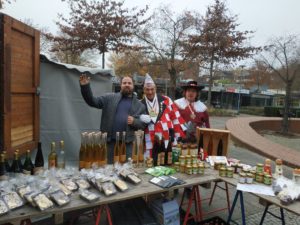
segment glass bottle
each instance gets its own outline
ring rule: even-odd
[[[86,138],[87,132],[83,132],[82,134],[81,132],[81,143],[79,153],[79,170],[83,169],[84,167],[85,169],[85,163],[86,159],[85,161],[86,151]]]
[[[165,165],[165,150],[166,152],[165,148],[165,144],[163,139],[162,137],[160,144],[160,165],[163,165],[161,166]]]
[[[0,155],[0,180],[5,180],[6,178],[6,172],[7,174],[5,163],[5,156],[2,152]]]
[[[42,146],[41,142],[38,142],[38,147],[35,159],[34,170],[34,174],[37,174],[41,172],[44,168],[44,159],[42,150]]]
[[[103,133],[102,134],[102,148],[101,161],[101,165],[106,165],[107,163],[107,133],[105,132]]]
[[[266,174],[272,175],[271,164],[271,160],[269,159],[265,159],[264,169],[264,173],[268,173]]]
[[[160,143],[159,136],[155,135],[154,140],[154,142],[152,151],[153,165],[155,166],[160,165],[160,157],[159,153],[160,149]]]
[[[223,141],[224,140],[220,139],[217,147],[217,156],[223,156]]]
[[[281,159],[276,159],[275,163],[276,163],[275,167],[275,171],[274,178],[278,178],[282,176],[283,174],[283,168],[282,164],[283,164]]]
[[[138,133],[136,130],[134,134],[134,139],[132,145],[132,162],[133,164],[137,164],[138,158],[137,147],[137,143]]]
[[[85,161],[85,167],[86,169],[90,169],[92,166],[94,156],[93,137],[94,132],[92,132],[87,134],[87,145]]]
[[[95,136],[95,153],[94,151],[96,163],[98,167],[101,166],[103,166],[102,163],[103,145],[102,144],[102,134],[101,132],[97,132]]]
[[[14,150],[17,152],[19,157],[18,158],[18,163],[20,166],[22,170],[23,168],[23,164],[22,163],[20,154],[19,149]]]
[[[11,167],[7,159],[7,153],[8,152],[4,151],[2,153],[4,156],[4,160],[6,172],[11,172]]]
[[[31,159],[31,155],[30,150],[27,150],[26,152],[26,156],[23,166],[23,173],[29,175],[33,175],[34,170],[34,166]]]
[[[122,140],[120,148],[120,153],[119,157],[120,163],[125,163],[126,161],[126,145],[125,141],[126,133],[127,132],[123,131],[122,136]]]
[[[119,154],[120,152],[119,147],[120,149],[119,145],[120,147],[119,142],[119,132],[116,132],[116,140],[114,148],[114,161],[113,159],[114,163],[115,163],[119,162]]]
[[[166,161],[165,159],[165,164],[170,165],[172,165],[172,144],[171,137],[169,137],[169,140],[166,152],[166,157],[165,155]]]
[[[60,168],[64,169],[65,167],[65,153],[64,142],[62,139],[60,142],[60,150],[58,156],[57,163],[57,167]]]
[[[144,131],[140,130],[139,133],[139,138],[140,140],[138,146],[138,159],[139,163],[144,163],[144,138],[143,140],[144,136]]]
[[[22,165],[20,164],[19,155],[19,151],[16,150],[14,153],[14,159],[11,167],[11,171],[15,173],[22,173]]]
[[[52,142],[51,145],[51,150],[48,156],[48,169],[55,168],[57,167],[57,156],[55,146],[55,142]]]

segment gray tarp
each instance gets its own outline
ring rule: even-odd
[[[84,101],[80,93],[79,78],[80,74],[84,72],[90,76],[91,76],[91,86],[95,96],[99,96],[107,92],[112,92],[112,72],[109,70],[89,69],[89,68],[63,64],[58,64],[50,61],[42,55],[41,57],[40,72],[40,86],[41,90],[40,99],[40,139],[42,143],[44,158],[46,164],[48,155],[50,151],[50,143],[54,140],[58,146],[59,140],[65,140],[65,145],[66,157],[67,161],[77,161],[78,159],[80,144],[80,133],[84,131],[92,131],[99,130],[100,124],[101,110],[89,107]]]

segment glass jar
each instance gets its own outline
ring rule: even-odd
[[[282,176],[283,174],[283,169],[282,164],[283,164],[281,159],[276,159],[275,163],[276,165],[275,164],[275,169],[274,178],[278,178]]]
[[[239,175],[239,183],[244,184],[246,181],[246,174],[241,172]]]
[[[256,177],[255,178],[256,182],[261,183],[263,183],[264,179],[264,175],[265,174],[256,172]]]
[[[265,161],[264,168],[264,173],[266,173],[270,175],[272,175],[271,164],[271,160],[270,159],[266,159]]]
[[[191,175],[193,173],[192,166],[190,165],[186,165],[186,170],[185,168],[186,174]]]
[[[180,169],[180,173],[185,173],[185,164],[180,164],[179,171]]]
[[[225,167],[221,167],[219,170],[219,176],[222,177],[226,177],[227,172]]]
[[[188,155],[188,148],[186,144],[183,144],[182,147],[181,151],[181,155],[185,156]]]
[[[186,165],[187,164],[191,164],[191,156],[190,155],[186,155],[185,158]]]
[[[265,175],[264,176],[264,182],[263,183],[267,185],[271,185],[272,183],[272,176],[268,174],[267,174]]]
[[[198,161],[197,156],[198,155],[191,155],[191,163],[193,164],[197,164]]]
[[[197,164],[193,164],[192,168],[193,172],[193,174],[197,174],[198,172],[198,165]]]
[[[248,184],[252,184],[253,182],[254,177],[252,173],[247,173],[246,176],[246,183]]]
[[[230,178],[234,177],[233,176],[233,173],[234,169],[232,167],[228,167],[227,170],[226,176]]]
[[[197,144],[192,144],[191,143],[190,148],[189,154],[192,155],[198,155],[198,153]]]
[[[180,165],[185,165],[185,156],[183,155],[182,154],[179,158]]]
[[[264,165],[260,163],[257,163],[256,168],[256,172],[259,173],[263,173],[264,171]]]
[[[174,164],[174,168],[176,171],[177,172],[181,171],[180,170],[180,166],[179,162],[175,162]]]
[[[203,163],[199,163],[198,166],[198,173],[201,175],[205,174],[204,173],[205,167]]]
[[[242,172],[243,166],[241,164],[237,164],[236,169],[236,173],[238,174]]]
[[[293,172],[293,179],[296,184],[300,185],[300,169],[294,169]]]

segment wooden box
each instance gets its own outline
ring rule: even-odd
[[[0,14],[0,151],[6,150],[11,158],[14,150],[19,149],[21,153],[29,149],[31,150],[35,148],[39,139],[39,101],[38,92],[40,68],[39,67],[39,42],[40,36],[39,31],[31,27],[4,14]]]
[[[230,135],[230,131],[226,130],[217,129],[205,128],[201,128],[197,127],[197,136],[198,144],[201,137],[202,135],[203,141],[203,149],[207,151],[208,155],[217,156],[227,156],[228,152],[229,141]],[[220,143],[222,146],[223,147],[219,149]]]

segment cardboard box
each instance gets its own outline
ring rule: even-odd
[[[166,201],[162,199],[158,199],[153,201],[150,203],[150,208],[155,216],[157,220],[158,223],[162,225],[179,225],[180,223],[179,205],[178,204],[176,200]]]

